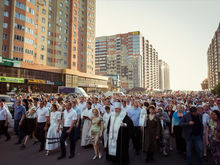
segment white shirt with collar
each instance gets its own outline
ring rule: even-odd
[[[1,108],[0,106],[0,120],[6,120],[6,117],[8,113],[7,112],[7,111],[5,107]]]
[[[69,113],[65,108],[64,113],[64,127],[71,127],[72,123],[73,120],[77,120],[77,114],[75,110],[71,109],[70,108]]]
[[[87,107],[86,106],[86,102],[81,103],[81,101],[78,105],[79,110],[80,108],[81,114]]]
[[[46,122],[46,117],[50,116],[49,115],[49,112],[47,108],[44,107],[42,108],[39,107],[36,112],[37,117],[37,121],[38,123],[42,123]]]

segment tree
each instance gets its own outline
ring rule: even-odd
[[[219,97],[220,97],[220,83],[218,83],[211,92]]]

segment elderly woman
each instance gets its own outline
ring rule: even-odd
[[[91,136],[93,144],[94,151],[95,153],[95,157],[94,155],[93,160],[97,159],[97,158],[101,159],[102,156],[100,152],[99,145],[99,141],[102,136],[103,129],[104,127],[103,120],[98,110],[98,108],[97,110],[96,108],[92,110],[93,116],[91,118],[91,122],[90,122],[86,136],[87,138],[90,130],[91,132]]]
[[[158,109],[158,113],[155,115],[160,119],[161,125],[161,142],[162,140],[161,150],[164,156],[167,156],[168,155],[169,147],[169,142],[170,134],[169,127],[170,119],[167,113],[165,112],[164,111],[160,106]]]
[[[206,132],[206,144],[211,146],[210,147],[212,152],[213,159],[216,165],[219,165],[220,163],[220,112],[218,110],[214,110],[211,114],[211,120],[209,122]]]
[[[172,135],[174,132],[176,142],[176,146],[178,153],[185,153],[186,151],[186,145],[185,141],[182,136],[182,129],[179,125],[180,121],[185,114],[185,113],[182,109],[182,107],[179,103],[176,107],[177,110],[174,113],[172,119],[172,126],[171,131]]]
[[[147,153],[146,158],[146,162],[152,161],[154,158],[154,152],[156,151],[157,147],[157,140],[159,140],[160,136],[161,127],[160,120],[155,114],[155,108],[152,104],[150,107],[149,105],[149,115],[145,118],[144,131],[144,145],[143,143],[144,151]]]

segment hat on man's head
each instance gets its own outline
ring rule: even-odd
[[[196,112],[197,110],[198,109],[194,106],[193,106],[191,107],[190,108],[190,112]]]
[[[121,102],[115,102],[114,104],[114,108],[120,108],[121,110]]]

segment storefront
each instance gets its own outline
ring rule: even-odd
[[[58,86],[62,85],[62,82],[54,82],[47,80],[46,80],[30,79],[28,81],[27,79],[28,92],[37,93],[39,93],[43,91],[45,93],[57,93],[58,89]]]
[[[20,90],[23,90],[25,87],[25,80],[24,78],[20,78],[10,77],[0,76],[0,89],[1,89],[0,93],[2,94],[6,94],[8,92]]]

